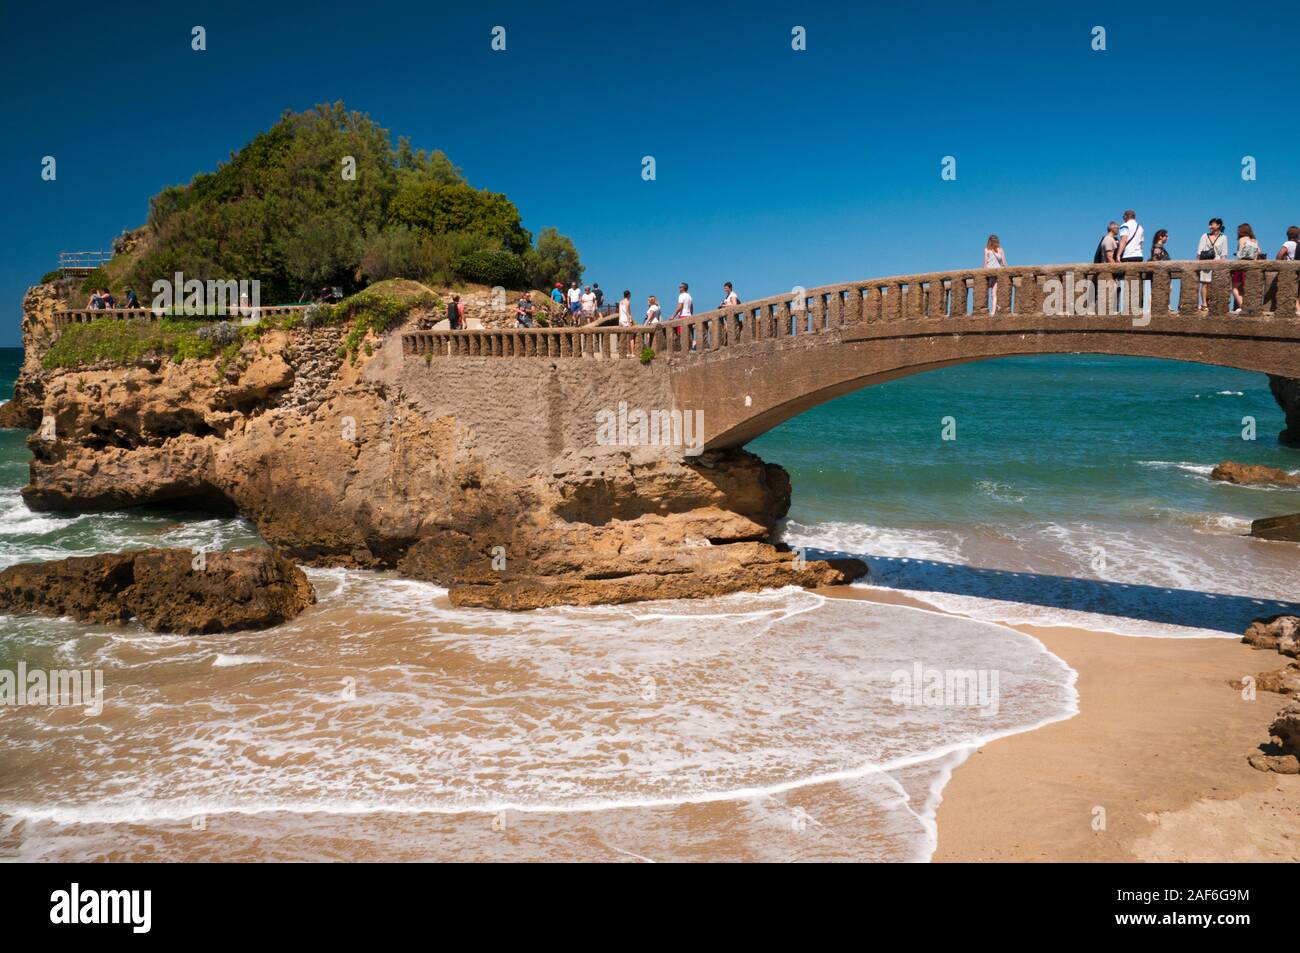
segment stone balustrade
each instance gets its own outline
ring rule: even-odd
[[[1009,267],[995,270],[971,269],[900,276],[799,290],[656,325],[627,328],[548,328],[484,331],[416,331],[403,334],[404,353],[411,356],[472,357],[618,358],[638,356],[645,346],[676,359],[697,358],[728,347],[762,341],[805,337],[866,323],[991,317],[1041,319],[1029,327],[1056,328],[1069,319],[1113,316],[1140,328],[1140,315],[1199,315],[1198,290],[1203,272],[1210,279],[1206,286],[1208,315],[1225,319],[1268,316],[1294,321],[1300,282],[1300,262],[1219,260]],[[1242,308],[1230,311],[1233,273],[1241,274]]]

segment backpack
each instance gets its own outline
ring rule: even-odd
[[[1094,263],[1100,264],[1106,261],[1104,248],[1104,244],[1108,236],[1109,238],[1109,230],[1098,243],[1094,256]]]

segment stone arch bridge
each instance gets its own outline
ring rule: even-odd
[[[1082,353],[1162,358],[1225,366],[1300,379],[1300,319],[1297,302],[1300,262],[1257,261],[1179,262],[1114,265],[1057,265],[915,274],[804,289],[653,326],[461,331],[414,331],[403,334],[404,360],[449,361],[620,362],[629,368],[628,380],[665,376],[675,407],[683,413],[702,410],[705,449],[740,446],[806,409],[863,387],[948,365],[1012,355]],[[1240,309],[1231,305],[1234,281],[1243,295]]]

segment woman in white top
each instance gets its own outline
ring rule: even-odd
[[[1000,240],[996,234],[991,234],[988,238],[984,252],[984,269],[999,269],[1007,266],[1005,253],[1000,244]],[[998,302],[998,290],[995,282],[990,282],[991,288],[990,297],[991,301],[990,308],[990,315],[996,314]]]
[[[1207,232],[1202,235],[1198,244],[1197,256],[1199,260],[1222,260],[1228,257],[1227,241],[1223,233],[1223,223],[1221,218],[1211,218],[1208,224]],[[1204,313],[1208,311],[1207,290],[1212,278],[1211,271],[1200,271],[1198,294],[1200,312]]]
[[[661,308],[657,301],[657,297],[651,294],[648,298],[648,306],[645,318],[645,324],[649,325],[661,323]]]

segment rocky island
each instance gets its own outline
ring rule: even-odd
[[[540,358],[506,368],[486,357],[438,363],[402,359],[400,331],[440,319],[452,289],[485,297],[483,281],[516,287],[572,269],[558,236],[543,233],[534,249],[505,197],[473,192],[440,155],[374,162],[393,179],[386,244],[366,249],[350,284],[366,286],[340,303],[241,325],[215,320],[184,322],[153,315],[123,319],[109,311],[87,323],[60,325],[59,312],[78,305],[78,289],[146,283],[162,262],[188,253],[179,219],[197,214],[216,180],[229,179],[256,191],[265,172],[249,166],[261,148],[292,152],[307,130],[353,137],[362,120],[325,109],[287,120],[216,173],[155,199],[151,225],[125,236],[113,261],[83,283],[54,276],[29,290],[23,304],[24,361],[12,400],[0,409],[2,425],[32,427],[30,481],[22,496],[33,511],[85,511],[165,503],[246,516],[275,551],[303,564],[388,570],[447,586],[455,604],[516,609],[707,595],[790,585],[817,586],[846,582],[866,572],[860,561],[808,561],[767,539],[790,503],[790,481],[782,469],[740,449],[689,455],[680,447],[608,447],[595,440],[598,413],[623,399],[658,408],[674,405],[664,369],[653,361],[553,362]],[[481,203],[479,228],[499,230],[495,248],[461,257],[457,284],[437,286],[387,275],[404,267],[391,248],[414,238],[426,206],[440,225],[451,199]],[[447,238],[429,221],[417,249]],[[340,209],[353,200],[343,189]]]

